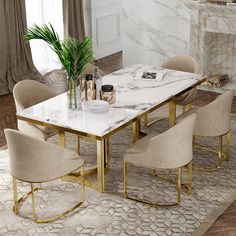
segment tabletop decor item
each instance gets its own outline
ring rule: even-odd
[[[82,101],[95,100],[96,98],[96,84],[92,74],[86,74],[84,78],[81,78],[80,83],[81,99]]]
[[[113,85],[102,85],[101,88],[101,92],[100,94],[101,100],[107,101],[110,104],[115,103],[116,97],[116,91],[114,89]]]
[[[69,101],[70,108],[72,108],[74,104],[75,109],[76,108],[81,106],[81,102],[80,97],[80,91],[79,87],[77,93],[77,86],[81,85],[79,84],[80,75],[84,70],[87,64],[93,60],[92,41],[91,37],[85,37],[82,42],[78,42],[77,39],[73,38],[67,35],[64,40],[60,40],[58,34],[54,30],[53,26],[50,23],[49,26],[45,24],[41,26],[34,24],[33,26],[28,28],[25,36],[25,40],[39,39],[45,41],[48,45],[57,55],[62,65],[67,73],[67,78],[69,91],[68,91],[70,103]]]
[[[167,72],[165,69],[160,68],[160,69],[151,70],[145,71],[138,71],[135,76],[134,79],[137,80],[155,81],[162,81],[164,78]]]
[[[105,101],[99,100],[91,100],[86,102],[85,103],[85,110],[86,110],[93,113],[101,113],[105,112],[109,110],[109,103]]]

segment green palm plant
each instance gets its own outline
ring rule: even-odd
[[[41,26],[34,24],[33,26],[28,28],[26,34],[24,38],[28,41],[34,39],[39,39],[45,41],[48,45],[57,55],[61,63],[66,71],[68,76],[68,80],[69,90],[71,91],[70,96],[70,106],[72,106],[72,87],[74,92],[75,107],[77,107],[76,98],[76,84],[80,74],[83,72],[87,64],[91,62],[93,59],[92,41],[91,37],[85,37],[83,41],[79,42],[74,38],[67,36],[64,40],[60,40],[58,35],[51,24],[47,25],[45,24]]]

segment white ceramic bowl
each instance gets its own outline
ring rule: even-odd
[[[96,113],[100,113],[105,112],[109,110],[109,103],[105,101],[101,100],[93,100],[85,102],[85,109],[90,112]]]

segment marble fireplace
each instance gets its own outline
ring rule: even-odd
[[[199,72],[205,75],[228,74],[230,79],[228,84],[221,88],[210,87],[205,84],[200,88],[218,92],[222,92],[226,89],[236,88],[236,6],[227,6],[208,3],[203,3],[192,1],[185,1],[185,5],[190,11],[190,54],[194,56],[199,62]]]

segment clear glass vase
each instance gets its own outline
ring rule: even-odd
[[[78,79],[69,78],[68,81],[68,87],[69,89],[67,93],[68,97],[68,102],[70,110],[71,109],[81,109],[82,107],[81,97],[80,88],[79,79],[77,78]]]

